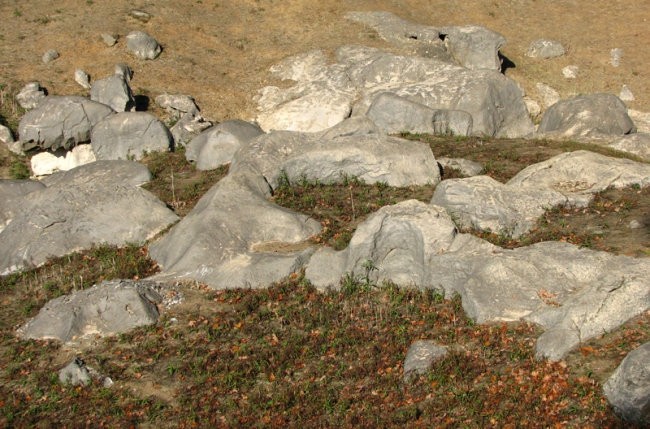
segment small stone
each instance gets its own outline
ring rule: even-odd
[[[129,15],[133,18],[141,22],[146,23],[152,18],[152,15],[146,12],[139,10],[135,10],[135,9],[130,11]]]
[[[14,142],[14,139],[11,130],[7,127],[0,125],[0,142],[4,143],[5,144],[10,144]]]
[[[101,36],[102,40],[108,47],[112,47],[113,46],[117,43],[118,37],[118,36],[112,34],[106,33],[102,33]]]
[[[109,388],[114,385],[114,381],[109,377],[105,377],[103,380],[102,384],[104,388]]]
[[[560,99],[559,93],[554,89],[548,85],[541,83],[537,83],[536,86],[537,90],[542,102],[543,107],[547,108],[557,103]]]
[[[16,100],[20,106],[24,109],[29,110],[34,108],[38,106],[43,99],[45,99],[46,95],[45,91],[38,82],[30,82],[24,86],[21,90],[15,97]]]
[[[543,39],[539,39],[532,42],[526,52],[526,56],[534,58],[552,58],[561,56],[565,54],[565,49],[561,43],[557,41]]]
[[[628,228],[631,229],[639,229],[643,227],[643,224],[637,220],[633,220],[628,224]]]
[[[42,61],[46,64],[58,58],[59,58],[60,54],[55,50],[54,49],[50,49],[43,54]]]
[[[610,51],[610,55],[611,57],[610,62],[613,67],[619,67],[620,65],[620,61],[623,54],[623,50],[619,48],[615,48]]]
[[[634,95],[628,87],[627,85],[623,85],[619,95],[619,98],[624,101],[634,101],[635,99]]]
[[[82,385],[87,386],[91,381],[90,373],[84,362],[81,358],[76,358],[65,367],[59,371],[59,379],[61,383],[65,385],[78,386]]]
[[[80,69],[76,69],[74,75],[74,80],[81,86],[86,89],[90,89],[91,88],[90,81],[89,83],[90,78],[88,74],[84,71]]]
[[[127,64],[121,63],[119,63],[115,65],[114,74],[119,76],[123,76],[127,82],[131,82],[130,81],[133,77],[133,71]]]
[[[577,78],[578,70],[579,72],[579,67],[576,65],[570,65],[563,68],[562,71],[563,76],[568,79],[573,79]]]
[[[434,341],[426,340],[415,341],[409,348],[404,363],[404,382],[408,382],[412,377],[426,373],[430,368],[433,363],[437,360],[443,359],[447,354],[447,348],[437,345]]]

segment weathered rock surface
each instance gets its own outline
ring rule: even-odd
[[[38,82],[30,82],[24,86],[21,90],[15,97],[16,100],[20,106],[24,109],[29,110],[35,108],[46,96],[45,90],[42,88]]]
[[[75,186],[81,184],[96,182],[101,183],[113,181],[116,183],[138,187],[150,181],[151,179],[151,173],[145,165],[135,162],[123,160],[102,160],[87,164],[80,168],[76,168],[66,171],[58,172],[46,177],[40,178],[40,181],[49,187],[56,185],[68,185]]]
[[[127,180],[119,180],[120,176],[132,171],[138,172],[138,176],[130,179],[136,183],[142,180],[140,167],[133,168],[117,161],[88,164],[63,173],[53,175],[51,184],[45,189],[32,192],[22,197],[14,209],[14,215],[0,235],[0,273],[5,274],[43,264],[48,258],[61,256],[99,244],[124,245],[128,243],[140,243],[151,238],[178,219],[176,215],[150,193],[133,185]]]
[[[212,126],[212,123],[203,119],[200,115],[195,115],[188,113],[186,113],[172,126],[170,130],[174,143],[174,147],[181,147],[185,146],[202,132]]]
[[[255,124],[240,120],[232,120],[223,122],[204,131],[188,143],[186,147],[186,160],[195,162],[197,170],[210,170],[218,168],[220,166],[231,162],[234,155],[240,147],[259,135],[263,134],[263,131]]]
[[[70,363],[60,370],[58,374],[61,384],[73,386],[88,386],[91,382],[91,376],[89,371],[84,362],[80,358],[76,358],[70,362]]]
[[[8,145],[14,142],[13,134],[9,128],[3,125],[0,125],[0,142]]]
[[[42,57],[42,61],[45,65],[59,58],[60,56],[59,52],[53,49],[50,49],[44,53]]]
[[[445,170],[450,169],[458,170],[462,175],[469,177],[476,176],[482,173],[484,169],[483,165],[477,162],[465,159],[460,158],[456,158],[438,157],[436,159],[442,170],[443,177],[445,173]]]
[[[529,46],[526,52],[526,56],[534,58],[552,58],[561,56],[565,54],[565,49],[563,45],[559,42],[554,40],[544,39],[539,39],[532,42]]]
[[[90,77],[84,70],[80,69],[76,69],[74,73],[74,78],[75,82],[76,82],[85,89],[90,89],[91,87],[90,81]]]
[[[100,122],[93,128],[91,136],[91,144],[97,159],[104,160],[129,159],[133,158],[137,160],[141,159],[145,153],[152,152],[168,151],[173,149],[173,138],[165,125],[153,115],[145,112],[123,112],[111,116]]]
[[[633,133],[621,137],[607,143],[608,147],[638,156],[650,162],[650,134],[646,133]]]
[[[94,335],[106,336],[126,332],[134,328],[156,323],[159,315],[156,304],[161,302],[162,298],[157,291],[155,283],[144,281],[114,280],[103,282],[90,288],[51,300],[40,310],[38,315],[29,321],[18,330],[19,337],[27,339],[55,339],[65,343]]]
[[[344,16],[348,19],[363,24],[372,28],[378,33],[380,37],[398,46],[411,46],[417,43],[436,44],[440,44],[439,31],[434,27],[417,24],[400,18],[389,12],[374,11],[370,12],[349,12]]]
[[[461,26],[459,27],[445,27],[440,29],[440,33],[444,39],[445,46],[457,62],[462,66],[471,70],[488,70],[501,71],[501,62],[499,56],[499,49],[506,43],[506,39],[500,34],[480,26]]]
[[[536,83],[536,89],[540,99],[544,108],[547,109],[555,104],[560,101],[560,97],[559,93],[555,89],[548,85],[543,83]]]
[[[125,76],[115,74],[106,78],[95,81],[92,86],[90,92],[90,96],[91,100],[99,102],[108,105],[116,112],[135,111],[135,101],[131,89]]]
[[[175,117],[178,118],[188,114],[195,116],[199,114],[199,109],[193,98],[187,95],[173,94],[161,94],[155,98],[155,103],[160,107],[164,109]]]
[[[69,149],[78,144],[90,141],[91,130],[98,122],[114,113],[109,106],[77,96],[48,96],[34,109],[26,113],[20,121],[18,129],[19,136],[25,150],[37,147],[54,150],[61,148]]]
[[[141,60],[152,60],[158,57],[162,50],[161,47],[155,39],[145,32],[139,31],[133,31],[126,36],[127,48],[128,51]]]
[[[34,175],[39,176],[49,175],[58,171],[66,171],[82,165],[97,161],[91,146],[87,144],[76,145],[71,151],[66,151],[60,150],[55,153],[49,152],[42,152],[35,155],[30,159],[31,168]]]
[[[627,107],[619,98],[611,94],[592,94],[590,95],[582,95],[558,102],[549,108],[543,115],[538,131],[546,137],[592,137],[624,135],[635,131],[635,127],[627,112]]]
[[[110,47],[114,46],[117,42],[118,40],[118,36],[114,34],[105,33],[101,33],[101,38],[102,40],[106,46]]]
[[[14,216],[15,211],[20,199],[24,196],[32,192],[40,190],[46,187],[41,182],[32,180],[22,180],[0,179],[0,233]]]
[[[644,428],[650,421],[650,342],[648,342],[628,354],[603,387],[605,395],[617,414],[626,422],[639,425]]]
[[[424,374],[430,370],[431,366],[435,361],[443,359],[447,354],[447,348],[439,345],[430,340],[418,340],[411,344],[408,350],[404,363],[404,382],[408,382],[413,377]]]

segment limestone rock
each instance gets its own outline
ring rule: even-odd
[[[80,69],[76,69],[74,73],[74,78],[75,82],[76,82],[85,89],[89,89],[91,88],[89,75],[84,71]]]
[[[542,102],[543,108],[547,109],[559,101],[560,101],[560,97],[558,92],[553,88],[543,83],[537,83],[536,88],[539,96]]]
[[[43,54],[42,59],[43,64],[47,64],[59,58],[60,54],[55,50],[54,49],[50,49]]]
[[[446,27],[439,30],[444,40],[445,45],[450,53],[460,65],[471,70],[482,70],[480,69],[499,71],[501,70],[501,62],[499,56],[499,49],[506,43],[506,39],[500,34],[480,26],[463,26],[461,27]]]
[[[612,141],[608,141],[607,146],[611,147],[611,148],[635,155],[645,159],[645,160],[650,161],[650,133],[632,133],[618,138]]]
[[[172,135],[175,147],[183,147],[194,138],[198,137],[199,134],[212,126],[212,123],[203,119],[200,115],[195,116],[189,113],[186,113],[174,124],[170,130],[171,135]]]
[[[129,65],[123,63],[119,63],[115,65],[114,70],[114,75],[120,76],[124,78],[127,82],[127,83],[130,82],[133,77],[134,72],[133,71]]]
[[[108,33],[102,33],[101,36],[103,42],[109,47],[110,47],[114,46],[117,42],[118,38],[116,35]]]
[[[40,310],[38,315],[21,327],[18,332],[21,338],[30,339],[54,339],[65,343],[95,335],[106,336],[126,332],[134,328],[156,323],[159,314],[156,304],[162,301],[154,283],[145,281],[115,280],[103,282],[88,289],[79,291],[51,300]]]
[[[259,135],[263,134],[263,131],[255,124],[239,120],[232,120],[223,122],[204,131],[188,143],[186,149],[186,160],[195,162],[197,170],[210,170],[218,168],[220,166],[231,162],[234,155],[240,147]]]
[[[152,18],[151,14],[147,12],[135,9],[134,9],[129,12],[129,16],[141,22],[146,23]]]
[[[4,126],[5,125],[0,125],[0,142],[8,145],[15,142],[14,141],[13,134],[9,128]]]
[[[80,358],[76,358],[58,372],[59,380],[63,385],[78,386],[88,386],[91,382],[91,378],[90,373],[84,362]]]
[[[617,97],[610,94],[593,94],[589,95],[582,95],[558,102],[549,108],[543,115],[538,131],[546,137],[588,137],[613,136],[627,134],[635,131],[634,124],[628,115],[626,105]]]
[[[635,98],[632,92],[627,85],[623,85],[619,94],[619,98],[623,101],[633,101],[636,99]]]
[[[30,82],[24,86],[21,90],[15,97],[16,100],[20,106],[24,109],[29,110],[34,108],[38,106],[38,104],[44,100],[46,96],[45,90],[42,88],[38,82]]]
[[[576,65],[570,65],[563,68],[562,71],[563,76],[568,79],[574,79],[578,77],[579,67]]]
[[[158,57],[162,50],[162,49],[156,40],[147,33],[140,31],[132,31],[126,37],[128,51],[141,60],[152,60]]]
[[[40,178],[40,181],[49,187],[56,185],[68,185],[75,186],[93,182],[98,182],[100,183],[113,181],[117,183],[138,187],[150,181],[152,176],[149,170],[145,165],[135,162],[123,160],[108,160],[106,161],[97,161],[92,163],[86,164],[79,168],[74,168],[67,171],[61,171],[45,177]]]
[[[371,12],[350,12],[345,15],[347,19],[367,25],[376,30],[381,38],[399,46],[404,45],[410,45],[418,42],[432,44],[440,43],[439,32],[434,27],[416,24],[400,18],[390,12],[376,11]]]
[[[199,109],[193,98],[187,95],[162,94],[155,98],[155,103],[160,107],[164,109],[175,117],[181,117],[187,114],[194,116],[199,115]]]
[[[141,159],[145,153],[151,152],[170,151],[173,147],[173,139],[167,127],[153,115],[145,112],[126,112],[113,115],[100,122],[92,129],[91,144],[97,158],[101,160],[128,159],[133,158],[137,160]]]
[[[103,162],[87,164],[66,172],[56,174],[48,188],[26,194],[14,208],[14,216],[0,234],[0,275],[43,264],[48,258],[61,256],[102,243],[122,246],[128,243],[141,243],[151,238],[177,220],[177,216],[152,194],[131,184],[128,180],[120,180],[122,163]],[[132,181],[141,181],[142,177],[132,177]],[[126,172],[134,171],[127,167]]]
[[[646,112],[643,112],[631,109],[628,109],[628,114],[633,121],[638,132],[643,133],[650,133],[650,113]]]
[[[623,54],[623,50],[620,48],[613,48],[610,52],[610,62],[613,67],[619,67],[620,65],[620,61]]]
[[[100,121],[114,113],[110,107],[78,96],[49,96],[35,108],[24,115],[19,124],[18,131],[24,150],[28,150],[34,147],[53,150],[60,148],[70,149],[78,144],[88,142],[90,138],[91,129]]]
[[[28,180],[0,179],[0,233],[14,216],[16,209],[20,204],[19,200],[27,194],[46,188],[40,181]]]
[[[408,382],[412,377],[424,374],[428,372],[434,362],[443,359],[447,354],[447,348],[439,345],[433,341],[427,340],[419,340],[412,343],[408,350],[404,363],[404,382]]]
[[[477,162],[465,159],[460,158],[456,158],[438,157],[436,159],[443,171],[443,177],[445,169],[454,169],[459,171],[463,175],[467,177],[477,176],[482,173],[484,169],[483,165]]]
[[[127,79],[123,76],[115,74],[106,78],[95,81],[92,86],[90,92],[90,96],[91,100],[99,102],[108,105],[116,112],[135,111],[135,100]]]
[[[561,56],[565,54],[565,49],[563,45],[559,42],[554,40],[543,39],[539,39],[532,42],[529,46],[526,52],[526,56],[534,58],[552,58]]]
[[[626,422],[643,426],[650,422],[650,342],[647,342],[627,355],[603,387],[606,396],[616,413]]]
[[[71,151],[62,151],[60,150],[55,153],[49,152],[42,152],[35,155],[30,159],[31,168],[34,175],[39,176],[49,175],[58,171],[66,171],[82,165],[97,161],[91,146],[88,144],[76,145]]]

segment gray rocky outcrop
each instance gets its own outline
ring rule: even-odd
[[[24,151],[36,147],[53,150],[60,148],[69,149],[78,144],[90,141],[91,130],[98,122],[115,112],[108,106],[79,96],[47,96],[38,106],[24,115],[19,124],[18,133]]]
[[[152,194],[131,183],[142,183],[144,166],[131,167],[132,162],[120,161],[106,161],[84,165],[65,172],[52,175],[47,187],[27,194],[14,204],[12,217],[0,234],[0,273],[6,274],[42,264],[49,258],[61,256],[103,243],[121,246],[130,243],[142,243],[177,221],[178,217]]]
[[[506,43],[506,39],[500,34],[480,26],[471,26],[444,27],[440,29],[440,33],[444,40],[445,45],[453,57],[461,66],[471,70],[488,70],[501,71],[501,61],[499,57],[499,49]]]
[[[619,98],[611,94],[592,94],[588,95],[580,95],[566,100],[562,100],[556,103],[545,112],[537,131],[545,137],[585,137],[618,136],[631,133],[636,131],[634,124],[628,115],[626,106]]]
[[[444,358],[448,352],[446,347],[441,346],[430,340],[419,340],[412,343],[407,352],[404,363],[404,377],[403,375],[404,382],[408,382],[413,377],[424,374],[429,371],[433,363]]]
[[[617,414],[626,422],[644,427],[650,422],[650,342],[647,342],[629,353],[607,381],[603,387],[605,395]]]
[[[161,47],[155,39],[148,34],[142,31],[132,31],[126,36],[127,50],[136,57],[142,60],[152,60],[158,57],[162,50]]]
[[[25,323],[18,331],[19,337],[27,339],[54,339],[65,343],[82,339],[89,336],[106,336],[126,332],[134,328],[156,323],[159,315],[157,306],[162,300],[155,283],[145,281],[114,280],[103,282],[88,289],[75,292],[49,301],[34,318]]]
[[[91,144],[97,158],[101,160],[132,159],[140,160],[147,152],[164,152],[173,149],[173,138],[165,125],[153,115],[145,112],[123,112],[111,116],[100,122],[93,128],[91,136]]]
[[[215,169],[222,165],[227,164],[231,162],[235,153],[240,149],[240,147],[259,135],[263,134],[263,131],[255,124],[240,120],[233,120],[223,122],[207,129],[187,143],[185,155],[187,160],[194,162],[198,170],[210,170]]]
[[[566,51],[563,45],[559,42],[554,40],[544,39],[538,39],[531,42],[531,43],[526,51],[526,56],[534,58],[545,58],[543,59],[558,57],[564,55]]]
[[[66,171],[82,165],[97,161],[90,144],[81,144],[76,146],[69,151],[59,150],[54,153],[48,151],[39,153],[31,157],[30,162],[32,172],[34,176],[40,176],[49,175],[59,171]]]
[[[40,86],[39,82],[30,82],[23,87],[18,94],[16,94],[15,98],[18,103],[23,109],[28,110],[32,109],[38,106],[38,104],[44,100],[46,96],[45,90]]]
[[[90,90],[90,99],[108,105],[116,112],[135,111],[135,101],[126,76],[115,74],[114,75],[95,81]]]

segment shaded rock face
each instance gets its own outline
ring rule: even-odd
[[[156,305],[163,300],[157,292],[155,284],[145,281],[137,282],[126,280],[104,281],[90,288],[51,300],[41,309],[38,315],[19,328],[18,333],[22,339],[54,339],[65,343],[94,335],[106,336],[126,332],[134,328],[156,323],[159,314]]]
[[[539,133],[550,136],[569,137],[585,137],[618,136],[636,131],[634,124],[628,115],[626,106],[619,98],[611,94],[592,94],[576,96],[570,99],[560,101],[549,108],[544,114],[538,129]]]
[[[53,150],[61,148],[68,150],[78,144],[90,141],[91,131],[93,127],[103,119],[115,113],[109,106],[77,96],[47,96],[38,106],[24,115],[19,124],[18,131],[20,139],[23,144],[23,151],[36,147]]]
[[[97,159],[103,160],[134,159],[139,160],[148,152],[170,151],[173,147],[173,139],[167,127],[153,115],[145,112],[126,112],[113,115],[97,124],[92,130],[91,139],[91,144]]]
[[[609,402],[617,413],[624,421],[645,427],[650,421],[650,341],[630,352],[621,363],[605,384],[603,390]]]
[[[121,181],[117,177],[128,176],[132,169],[119,162],[107,162],[98,165],[88,164],[55,176],[48,187],[29,193],[23,197],[13,201],[13,214],[7,225],[0,233],[0,273],[4,274],[43,264],[48,258],[61,256],[99,244],[106,243],[120,246],[129,243],[141,243],[157,234],[179,218],[150,193],[129,183],[129,180]],[[130,180],[141,182],[141,176]],[[120,172],[120,168],[125,168],[125,172]]]

